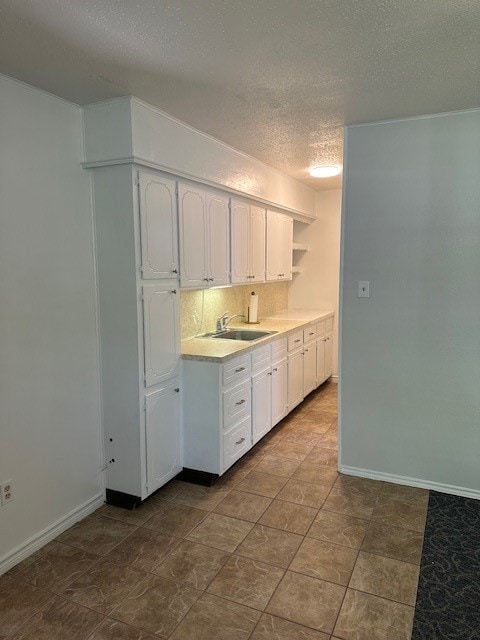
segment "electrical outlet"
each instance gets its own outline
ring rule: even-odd
[[[13,484],[12,480],[8,480],[7,482],[0,484],[0,491],[1,505],[4,505],[14,500],[13,488]]]

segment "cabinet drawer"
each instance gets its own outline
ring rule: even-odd
[[[252,373],[255,373],[264,369],[270,365],[271,355],[271,344],[256,348],[251,354],[252,362]]]
[[[223,471],[226,471],[235,462],[251,448],[251,427],[250,418],[246,418],[237,425],[230,431],[223,436]]]
[[[287,337],[278,339],[271,343],[271,355],[272,363],[283,359],[286,357],[288,349],[288,341]]]
[[[288,336],[288,351],[292,351],[292,350],[296,349],[303,344],[303,330],[300,330],[295,332]]]
[[[326,333],[327,335],[333,332],[333,315],[325,320],[326,326]]]
[[[317,339],[322,339],[325,337],[326,331],[326,322],[327,321],[323,320],[319,322],[318,322],[316,326],[317,335]]]
[[[223,392],[223,403],[224,425],[224,430],[234,423],[250,415],[251,411],[251,389],[250,378],[244,382],[228,390]]]
[[[250,377],[251,368],[250,363],[250,354],[246,354],[246,355],[230,361],[223,365],[223,385],[225,386],[248,377]]]
[[[315,339],[317,334],[317,326],[315,325],[311,325],[309,326],[303,330],[303,339],[304,343],[306,343]]]

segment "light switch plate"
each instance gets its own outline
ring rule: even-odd
[[[358,284],[358,297],[361,298],[368,298],[370,297],[369,286],[370,285],[369,281],[359,281]]]

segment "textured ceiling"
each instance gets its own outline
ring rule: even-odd
[[[130,93],[311,185],[314,189],[339,187],[340,178],[317,181],[306,175],[309,165],[342,162],[342,125],[480,106],[480,2],[476,0],[111,0],[0,0],[0,72],[20,79],[81,105]]]

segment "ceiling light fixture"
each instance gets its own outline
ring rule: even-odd
[[[333,177],[339,175],[342,171],[342,167],[330,165],[331,166],[318,166],[312,167],[309,171],[310,176],[320,178],[326,178]]]

